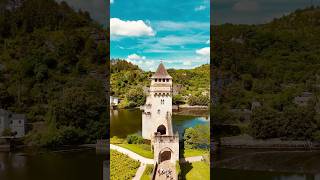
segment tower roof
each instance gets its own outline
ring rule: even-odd
[[[162,62],[161,62],[158,67],[155,73],[156,74],[153,74],[152,78],[172,78],[168,73]]]

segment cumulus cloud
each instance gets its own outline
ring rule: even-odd
[[[111,18],[110,21],[110,32],[111,36],[125,36],[130,37],[149,36],[154,36],[155,34],[155,32],[150,25],[146,24],[145,22],[141,20],[133,21],[125,21],[118,18]]]
[[[242,0],[234,4],[232,9],[236,11],[245,12],[254,12],[259,10],[259,6],[258,2],[250,0]]]
[[[144,60],[147,58],[144,56],[140,56],[134,53],[135,54],[128,55],[127,60],[132,61],[140,60]]]
[[[207,47],[203,48],[196,50],[196,54],[203,56],[209,57],[210,55],[210,47]]]
[[[198,6],[195,8],[195,11],[201,11],[206,9],[206,6],[202,5]]]

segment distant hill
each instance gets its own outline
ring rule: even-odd
[[[213,122],[217,124],[230,124],[238,126],[241,133],[248,133],[254,137],[263,139],[274,138],[309,140],[320,140],[320,124],[319,113],[320,77],[320,7],[312,7],[296,11],[265,24],[255,25],[245,25],[227,24],[212,26],[213,38],[214,45],[211,49],[211,69],[214,98],[216,103],[212,111]],[[254,104],[260,106],[252,110]]]
[[[264,101],[277,109],[278,104],[287,104],[294,96],[299,95],[302,91],[319,92],[315,87],[320,84],[320,34],[320,8],[314,7],[296,11],[290,14],[274,20],[270,23],[258,25],[243,25],[225,24],[211,27],[214,34],[213,38],[214,42],[214,46],[211,50],[212,58],[211,59],[213,76],[217,81],[218,76],[222,80],[219,86],[224,88],[221,90],[223,102],[234,108],[248,107],[252,100]],[[272,102],[277,96],[288,96],[286,102]]]
[[[0,107],[27,115],[28,122],[47,121],[56,123],[56,128],[61,128],[67,131],[69,127],[78,128],[86,134],[87,140],[91,141],[106,134],[106,115],[105,80],[107,68],[105,63],[108,56],[106,40],[106,30],[99,24],[92,20],[88,12],[74,10],[64,2],[58,3],[53,0],[2,0],[0,5]]]
[[[129,106],[131,97],[140,97],[138,103],[133,103],[137,100],[132,98],[131,106],[138,106],[144,104],[145,97],[144,88],[150,85],[149,77],[151,77],[154,72],[146,71],[141,70],[138,66],[126,61],[117,59],[119,60],[111,60],[111,95],[119,97],[124,100],[125,106]],[[210,75],[209,70],[210,68],[208,64],[192,69],[167,69],[168,72],[173,78],[174,87],[179,91],[179,96],[189,96],[189,94],[196,96],[200,96],[202,94],[207,92],[206,96],[209,98],[209,83]],[[180,99],[183,97],[177,97]]]

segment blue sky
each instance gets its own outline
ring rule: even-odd
[[[137,65],[144,70],[155,70],[161,59],[167,68],[189,69],[209,62],[210,52],[209,44],[210,32],[210,4],[209,0],[163,0],[159,1],[147,0],[111,0],[110,10],[110,27],[111,35],[110,48],[111,58],[118,58],[125,59]]]

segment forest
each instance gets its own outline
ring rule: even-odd
[[[111,80],[110,78],[111,92],[111,96],[115,96],[121,98],[120,108],[130,108],[139,106],[144,105],[147,93],[144,92],[145,88],[150,86],[150,78],[154,72],[148,71],[144,71],[137,66],[125,60],[117,59],[112,59],[110,64]],[[209,92],[210,68],[208,64],[199,66],[193,69],[167,69],[168,73],[172,76],[173,80],[173,85],[177,92],[173,97],[173,104],[182,104],[187,103],[190,105],[202,105],[207,106],[209,103]]]
[[[249,25],[226,24],[211,26],[213,34],[211,38],[214,43],[211,49],[211,66],[213,93],[214,93],[212,114],[215,124],[229,124],[238,126],[243,133],[247,133],[256,138],[268,139],[273,138],[311,140],[320,140],[319,96],[320,94],[320,20],[320,7],[310,7],[305,9],[299,9],[289,14],[273,20],[265,24]],[[249,121],[240,118],[233,112],[247,110],[251,116]],[[259,104],[259,108],[255,108],[254,104]]]
[[[109,55],[107,41],[108,37],[106,28],[92,20],[88,12],[80,10],[76,11],[65,2],[58,3],[53,0],[0,0],[0,108],[6,109],[16,113],[25,114],[31,130],[26,138],[26,143],[43,146],[54,146],[68,144],[77,144],[94,142],[98,138],[106,137],[107,116],[106,87],[106,75],[108,68],[106,64],[106,59]]]

